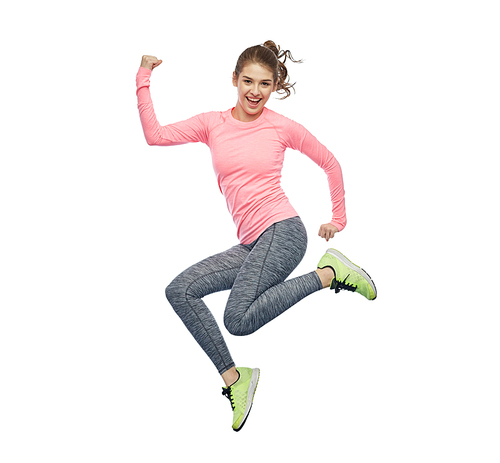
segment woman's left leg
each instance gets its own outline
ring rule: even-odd
[[[316,271],[288,280],[286,279],[298,265],[304,256],[307,245],[307,236],[305,228],[299,217],[294,217],[271,225],[251,246],[252,248],[236,277],[228,300],[224,317],[224,323],[229,332],[234,335],[247,335],[254,332],[308,295],[322,289],[324,285]]]

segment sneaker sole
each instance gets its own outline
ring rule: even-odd
[[[362,275],[369,283],[375,295],[375,297],[371,300],[375,300],[377,296],[377,291],[374,282],[366,271],[352,262],[340,252],[330,247],[326,252],[334,256],[341,261],[344,265]]]
[[[241,423],[239,427],[233,430],[237,432],[242,429],[250,413],[251,409],[253,405],[253,400],[258,383],[260,376],[260,368],[256,368],[252,370],[252,375],[248,391],[247,400],[247,406]]]

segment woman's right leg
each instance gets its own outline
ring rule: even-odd
[[[215,319],[209,309],[202,300],[204,296],[216,292],[231,289],[238,272],[249,252],[244,245],[236,245],[228,250],[210,257],[192,266],[176,277],[166,289],[166,296],[175,311],[196,340],[212,361],[221,375],[227,375],[236,374],[234,363]]]

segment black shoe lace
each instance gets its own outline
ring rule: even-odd
[[[226,396],[229,400],[231,404],[232,409],[233,411],[235,407],[234,403],[234,399],[231,393],[231,387],[224,388],[223,386],[222,391],[222,395]]]
[[[351,274],[347,275],[344,281],[337,280],[336,279],[334,284],[332,285],[330,289],[335,289],[335,293],[341,292],[339,291],[341,290],[345,290],[353,292],[357,290],[357,286],[346,282],[350,275]]]

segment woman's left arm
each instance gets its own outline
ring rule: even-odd
[[[292,124],[291,130],[287,131],[290,135],[290,147],[297,150],[306,155],[325,171],[328,181],[332,206],[332,219],[330,223],[321,225],[318,235],[328,241],[338,232],[344,229],[347,222],[346,217],[343,180],[342,171],[340,165],[332,153],[323,145],[309,132],[302,126],[296,122],[290,121]]]

